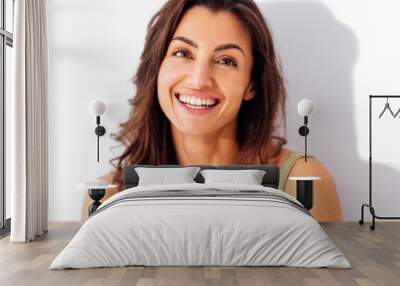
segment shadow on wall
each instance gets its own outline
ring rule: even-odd
[[[362,202],[368,202],[368,162],[361,158],[357,149],[357,134],[355,128],[355,113],[353,83],[353,69],[359,55],[358,41],[353,31],[342,22],[338,21],[326,5],[316,2],[271,2],[258,4],[272,30],[276,50],[280,57],[286,80],[288,92],[287,117],[287,137],[290,146],[299,151],[303,150],[303,141],[297,133],[297,128],[302,123],[297,111],[297,102],[303,98],[310,98],[316,103],[317,111],[312,115],[311,122],[312,137],[310,141],[311,152],[327,166],[335,180],[341,203],[344,219],[354,221],[360,219],[360,208]],[[374,204],[377,208],[378,215],[396,215],[397,204],[388,207],[379,202],[378,197],[382,197],[382,201],[389,202],[392,198],[382,187],[389,186],[390,182],[385,182],[384,177],[396,178],[399,174],[393,169],[383,165],[374,163]],[[368,130],[368,110],[363,110],[362,115],[365,120],[365,130]],[[368,142],[363,142],[363,147],[368,149]],[[368,101],[368,94],[365,94],[365,100]]]

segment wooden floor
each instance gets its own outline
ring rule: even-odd
[[[257,286],[266,285],[380,285],[388,286],[393,285],[400,285],[400,222],[379,222],[375,231],[370,231],[367,225],[360,226],[356,223],[327,224],[321,224],[332,239],[344,253],[354,267],[348,270],[332,269],[314,269],[279,267],[128,267],[75,270],[48,270],[49,265],[58,253],[63,249],[82,224],[75,222],[50,223],[49,233],[31,243],[9,243],[9,237],[0,241],[0,286],[35,285],[73,286],[78,285],[134,285],[138,286],[163,285],[171,286],[188,285],[253,285]]]

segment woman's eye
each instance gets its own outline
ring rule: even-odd
[[[219,62],[217,63],[230,66],[237,67],[237,66],[236,62],[231,59],[227,58],[224,58],[217,61]]]
[[[187,57],[191,54],[186,50],[179,50],[175,52],[174,51],[173,56],[180,57]]]

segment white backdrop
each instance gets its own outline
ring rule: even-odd
[[[303,150],[303,140],[297,134],[297,129],[302,120],[297,113],[297,102],[302,98],[312,99],[316,104],[317,109],[310,119],[310,152],[319,158],[328,168],[335,179],[346,221],[359,220],[360,206],[368,197],[368,94],[400,94],[400,39],[398,35],[400,2],[394,1],[319,0],[315,1],[257,1],[272,30],[277,50],[282,62],[288,87],[288,147],[299,151]],[[146,26],[152,16],[165,1],[140,1],[122,0],[118,1],[94,0],[48,0],[49,43],[50,55],[49,86],[50,179],[49,210],[50,220],[79,220],[82,205],[83,193],[75,188],[77,184],[104,174],[111,168],[107,161],[119,152],[118,147],[112,152],[111,147],[117,145],[108,135],[118,130],[118,124],[127,119],[129,110],[128,99],[135,93],[131,79],[137,67],[144,42]],[[400,148],[399,118],[375,120],[374,147],[374,201],[379,215],[400,215]],[[110,107],[102,121],[107,130],[107,135],[101,139],[101,163],[96,163],[95,119],[89,114],[88,104],[95,97],[103,98]],[[383,107],[385,101],[376,101],[375,119]],[[397,110],[400,106],[400,101],[392,100],[392,106]]]

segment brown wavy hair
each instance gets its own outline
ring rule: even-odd
[[[136,87],[136,95],[128,101],[132,107],[128,120],[120,125],[121,129],[118,133],[112,134],[112,137],[126,147],[125,151],[118,157],[109,161],[116,167],[113,177],[113,182],[122,186],[122,168],[127,165],[136,164],[149,164],[153,165],[168,164],[178,164],[175,149],[172,138],[170,123],[161,108],[157,98],[157,80],[160,67],[176,29],[185,12],[194,6],[201,5],[215,12],[224,11],[232,13],[239,18],[250,34],[252,43],[253,62],[251,78],[255,94],[253,99],[242,103],[238,116],[237,137],[240,153],[243,158],[241,164],[268,164],[271,158],[275,156],[281,151],[281,147],[286,143],[286,139],[272,134],[280,126],[280,119],[283,119],[284,129],[286,133],[285,107],[286,95],[281,69],[276,56],[270,31],[259,9],[252,0],[169,0],[163,6],[153,17],[148,25],[144,48],[140,59],[140,63],[134,78],[134,83]]]

